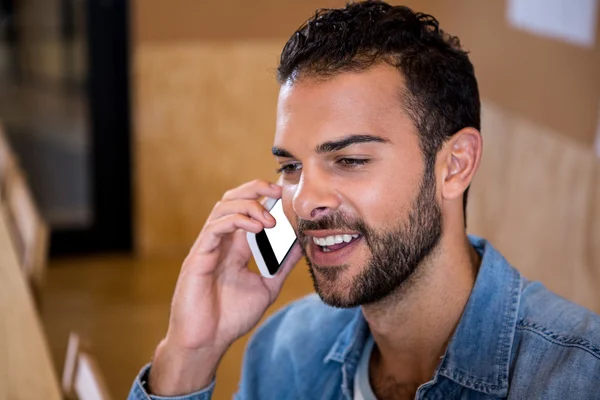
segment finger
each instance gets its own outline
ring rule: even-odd
[[[276,222],[272,215],[266,210],[262,204],[255,200],[234,200],[230,201],[222,201],[217,203],[207,221],[215,220],[230,214],[240,214],[248,216],[263,223],[264,226],[268,228],[272,228]]]
[[[265,180],[260,180],[258,179],[244,184],[228,191],[224,194],[222,200],[225,201],[229,201],[239,199],[252,199],[256,200],[262,197],[281,198],[281,187],[275,184],[273,184]]]
[[[270,278],[263,278],[264,283],[269,289],[271,293],[273,302],[279,293],[283,284],[294,267],[301,259],[303,255],[302,251],[300,247],[296,241],[289,254],[281,268],[274,277]]]
[[[258,199],[262,197],[280,198],[281,194],[281,187],[264,180],[257,179],[239,186],[226,192],[223,197],[223,201],[228,201],[238,199]]]
[[[249,260],[252,254],[248,243],[247,236],[247,232],[242,230],[238,230],[234,235],[230,253],[240,258],[235,261],[240,261],[240,259],[245,261]],[[240,262],[236,262],[236,264],[241,264]]]
[[[206,254],[212,252],[217,249],[223,239],[223,237],[234,232],[239,229],[249,232],[257,233],[264,229],[264,227],[262,223],[245,215],[239,214],[231,214],[215,220],[208,222],[199,236],[197,243],[196,253]]]

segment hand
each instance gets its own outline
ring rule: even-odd
[[[246,238],[246,231],[257,233],[275,225],[275,221],[259,202],[260,197],[281,198],[281,187],[258,180],[243,185],[227,192],[214,208],[183,264],[174,293],[167,336],[159,346],[151,372],[149,383],[154,394],[169,395],[186,394],[207,386],[213,378],[219,360],[233,342],[250,331],[258,322],[266,310],[276,299],[285,279],[302,254],[297,244],[278,273],[274,278],[266,278],[249,270],[248,265],[251,254]]]

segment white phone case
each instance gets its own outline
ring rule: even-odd
[[[256,239],[256,235],[252,232],[247,232],[247,239],[254,258],[261,274],[265,277],[272,278],[276,275],[270,273],[265,261],[260,250]],[[276,203],[278,199],[266,198],[263,204],[266,210],[270,211]]]

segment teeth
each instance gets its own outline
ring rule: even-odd
[[[347,234],[341,235],[334,235],[322,238],[312,237],[313,241],[316,245],[323,246],[331,246],[335,244],[338,244],[346,242],[347,243],[354,239],[358,238],[360,234],[355,234],[351,235]]]

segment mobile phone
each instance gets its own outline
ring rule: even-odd
[[[294,229],[284,214],[281,199],[277,199],[267,198],[264,204],[265,209],[269,211],[276,221],[275,227],[264,229],[260,232],[256,234],[249,232],[247,234],[247,239],[251,250],[260,272],[265,277],[272,278],[280,269],[290,252],[297,239]]]

